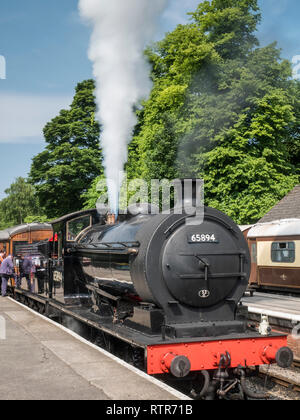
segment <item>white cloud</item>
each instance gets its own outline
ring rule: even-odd
[[[4,93],[0,93],[0,143],[34,143],[43,141],[43,128],[45,124],[57,115],[62,108],[68,108],[72,100],[71,95],[70,97],[57,95],[35,95],[11,93],[8,92]]]

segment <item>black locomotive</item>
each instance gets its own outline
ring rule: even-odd
[[[166,337],[178,338],[189,337],[202,337],[245,332],[245,321],[239,319],[237,311],[239,302],[246,288],[250,270],[250,262],[248,250],[242,234],[229,218],[214,209],[206,208],[203,225],[186,225],[187,215],[139,215],[129,218],[122,223],[113,225],[94,225],[80,235],[75,244],[69,248],[69,255],[73,258],[74,276],[92,292],[100,309],[104,298],[132,300],[133,304],[123,316],[127,320],[135,324],[137,328],[148,329],[150,333],[162,332]],[[143,304],[135,304],[138,300]]]
[[[269,332],[263,335],[248,327],[246,309],[238,303],[247,288],[251,265],[248,246],[240,230],[230,218],[215,209],[205,207],[203,224],[187,224],[194,216],[186,213],[180,214],[131,214],[123,215],[115,224],[107,224],[107,215],[90,210],[68,215],[52,222],[54,234],[52,241],[42,244],[40,249],[49,262],[46,294],[45,298],[56,307],[63,306],[67,312],[96,323],[106,336],[116,337],[136,349],[142,350],[148,373],[152,375],[169,374],[176,378],[188,377],[191,373],[202,372],[205,379],[205,385],[200,396],[214,397],[217,393],[221,398],[238,383],[249,396],[244,380],[246,368],[275,362],[284,367],[291,365],[293,358],[292,352],[286,346],[286,336]]]

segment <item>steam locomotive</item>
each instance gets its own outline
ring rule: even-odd
[[[191,390],[195,398],[223,398],[237,387],[245,395],[255,397],[246,386],[245,379],[249,368],[277,362],[280,367],[289,367],[293,361],[293,354],[287,346],[286,336],[272,332],[269,328],[258,331],[248,325],[246,308],[241,305],[240,301],[247,288],[251,267],[251,263],[248,246],[238,226],[226,215],[214,209],[205,207],[202,224],[189,223],[196,215],[190,212],[163,214],[152,214],[147,211],[148,205],[140,205],[140,211],[121,216],[115,223],[109,224],[107,214],[101,214],[96,210],[87,210],[65,216],[52,222],[54,235],[52,240],[41,244],[39,248],[48,263],[45,294],[38,299],[47,299],[48,305],[61,306],[68,313],[97,323],[104,336],[114,338],[140,351],[148,374],[153,375],[169,375],[175,378],[187,378],[196,374],[203,379],[200,391]]]

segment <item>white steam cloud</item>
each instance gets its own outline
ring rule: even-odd
[[[102,125],[101,143],[104,156],[104,163],[107,179],[112,180],[112,185],[108,185],[109,189],[109,198],[112,211],[118,212],[118,205],[119,190],[122,182],[119,178],[119,174],[123,171],[127,158],[127,148],[132,136],[133,129],[137,122],[133,107],[142,99],[147,97],[151,90],[151,83],[149,75],[150,70],[144,54],[145,47],[154,37],[158,17],[167,5],[168,0],[79,0],[79,9],[82,17],[94,26],[89,51],[89,57],[93,64],[93,69],[97,84],[96,93],[98,108],[97,117]]]

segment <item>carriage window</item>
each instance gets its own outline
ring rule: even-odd
[[[257,244],[255,243],[254,242],[251,246],[251,259],[252,263],[258,264],[257,263]]]
[[[294,263],[295,261],[295,243],[293,242],[276,242],[272,244],[272,262],[285,263]]]
[[[67,223],[67,241],[75,241],[76,238],[79,234],[81,232],[85,229],[91,226],[91,216],[89,215],[87,216],[81,217],[73,220]]]

